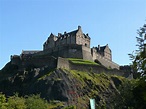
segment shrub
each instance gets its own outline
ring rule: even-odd
[[[25,109],[48,109],[48,105],[47,101],[41,98],[40,99],[40,95],[32,95],[27,97],[26,98],[26,104],[27,108]]]
[[[5,95],[1,93],[0,94],[0,109],[7,109],[6,106],[7,106],[6,99]]]
[[[7,102],[8,104],[8,109],[26,109],[25,100],[23,97],[18,97],[18,94],[14,94],[16,95],[9,97]]]

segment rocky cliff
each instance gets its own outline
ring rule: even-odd
[[[119,95],[119,91],[118,91],[117,87],[122,84],[122,82],[126,79],[123,77],[112,75],[108,75],[104,74],[107,72],[100,72],[100,74],[97,74],[91,71],[86,72],[75,70],[69,70],[60,68],[56,69],[50,69],[46,67],[40,68],[35,68],[31,67],[24,70],[20,70],[19,71],[18,66],[10,64],[9,62],[1,71],[0,69],[0,92],[2,92],[8,96],[10,96],[17,92],[22,96],[33,94],[40,94],[41,96],[49,101],[54,100],[64,102],[64,106],[74,105],[80,109],[81,107],[88,108],[89,104],[89,99],[93,97],[96,101],[96,105],[103,107],[110,108],[114,105],[114,97]]]

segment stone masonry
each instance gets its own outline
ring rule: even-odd
[[[43,46],[43,50],[33,51],[21,51],[23,52],[19,55],[15,55],[11,56],[11,62],[12,64],[16,64],[22,67],[23,66],[27,66],[31,65],[36,67],[49,66],[52,68],[58,67],[56,66],[58,57],[67,58],[78,58],[86,60],[94,61],[98,62],[104,66],[108,68],[117,69],[119,69],[119,65],[113,62],[112,59],[112,54],[111,50],[108,45],[102,46],[98,45],[98,47],[96,47],[90,48],[90,41],[91,39],[88,34],[83,33],[81,26],[78,26],[77,30],[76,30],[69,32],[64,32],[64,34],[58,33],[58,35],[57,36],[52,33],[50,35],[44,43]],[[52,65],[49,64],[52,63]]]

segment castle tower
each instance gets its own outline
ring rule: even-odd
[[[78,26],[78,30],[76,34],[76,44],[85,46],[89,48],[90,48],[90,36],[89,38],[88,34],[84,34],[82,31],[81,26]]]

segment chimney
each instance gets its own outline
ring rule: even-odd
[[[100,45],[98,45],[98,49],[100,52]]]
[[[78,26],[78,30],[81,29],[81,26]]]
[[[61,35],[61,33],[58,33],[58,37],[62,36]]]
[[[65,30],[64,35],[67,33]]]

